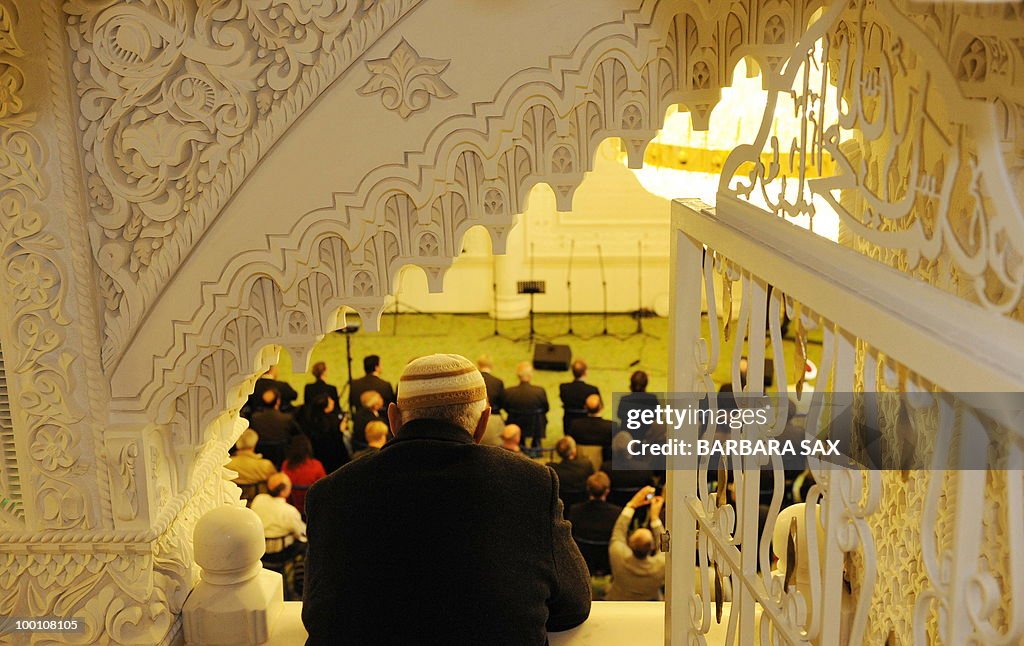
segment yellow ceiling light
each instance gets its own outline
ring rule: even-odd
[[[709,204],[715,204],[720,173],[729,154],[735,147],[755,141],[762,122],[768,93],[761,88],[761,76],[747,77],[746,63],[742,62],[735,68],[732,86],[723,88],[721,100],[713,110],[708,131],[694,131],[688,112],[679,112],[674,106],[668,110],[664,125],[645,151],[643,169],[633,170],[641,184],[651,193],[670,199],[689,197],[699,198]],[[824,199],[813,199],[816,211],[812,231],[835,241],[838,237],[838,217]],[[772,122],[772,133],[780,141],[793,141],[803,126],[798,118],[776,118]],[[806,164],[805,178],[835,175],[836,162],[826,154],[820,163]],[[799,153],[780,151],[778,162],[783,168],[797,168],[800,162]],[[781,96],[776,111],[777,116],[795,114],[791,98]],[[810,228],[809,217],[792,219],[795,224]],[[762,159],[767,166],[774,160],[771,152],[763,152]],[[619,159],[625,164],[626,154],[620,150]]]

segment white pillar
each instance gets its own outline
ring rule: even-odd
[[[529,313],[529,297],[517,294],[517,281],[524,279],[527,274],[526,227],[522,215],[517,215],[515,224],[508,235],[505,254],[494,256],[494,282],[497,294],[496,309],[490,314],[500,320],[525,318]]]

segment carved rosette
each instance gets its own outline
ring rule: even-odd
[[[366,61],[366,66],[371,74],[371,79],[358,90],[361,95],[380,94],[385,108],[396,112],[404,119],[416,112],[424,110],[429,106],[431,98],[443,99],[455,96],[455,92],[442,80],[441,75],[451,62],[449,61],[421,57],[411,45],[403,38],[387,58]]]

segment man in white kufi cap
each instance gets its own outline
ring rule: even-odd
[[[314,484],[306,496],[308,550],[302,618],[309,635],[307,644],[477,644],[526,646],[547,644],[547,633],[575,627],[587,619],[590,608],[589,574],[563,515],[556,474],[548,468],[498,448],[477,445],[485,433],[490,412],[484,378],[470,360],[455,354],[435,354],[410,361],[399,381],[397,401],[387,411],[395,438],[378,452],[348,464]]]

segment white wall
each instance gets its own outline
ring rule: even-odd
[[[528,209],[510,236],[520,236],[521,245],[510,245],[509,253],[519,270],[518,279],[546,280],[547,293],[534,299],[537,312],[566,312],[568,305],[568,279],[570,251],[574,251],[572,264],[573,312],[601,312],[603,305],[598,244],[603,252],[609,312],[635,311],[639,305],[664,312],[667,307],[669,250],[668,241],[669,201],[645,191],[630,169],[618,160],[618,140],[607,140],[600,146],[594,168],[574,196],[572,212],[557,213],[554,194],[547,185],[538,185],[530,192]],[[489,236],[481,227],[470,231],[463,243],[463,252],[446,275],[444,292],[429,295],[425,275],[413,267],[403,272],[399,286],[400,307],[407,305],[428,312],[491,312],[494,265]],[[638,243],[643,253],[643,301],[637,299]],[[499,271],[498,281],[514,282],[517,277]]]

